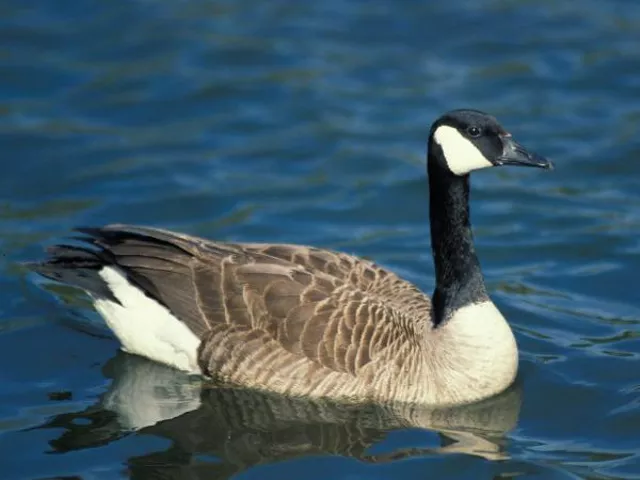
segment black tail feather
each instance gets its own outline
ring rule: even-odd
[[[159,229],[128,225],[111,224],[104,227],[90,227],[80,226],[73,229],[76,232],[86,235],[88,237],[74,237],[81,241],[108,250],[124,243],[130,244],[137,242],[146,246],[155,245],[159,246],[166,250],[191,255],[192,251],[182,242],[178,242],[175,234]]]
[[[97,297],[108,299],[119,303],[98,272],[105,266],[111,264],[105,251],[88,249],[84,247],[69,245],[55,245],[47,249],[50,258],[43,262],[34,262],[26,264],[30,269],[48,279],[78,287]]]
[[[80,226],[72,230],[80,234],[68,237],[71,241],[78,242],[80,246],[62,244],[48,248],[49,257],[45,262],[28,264],[29,268],[43,276],[58,282],[77,286],[97,297],[105,298],[117,302],[117,300],[98,272],[105,266],[115,266],[126,276],[127,280],[148,296],[165,306],[157,287],[146,275],[141,273],[141,268],[135,262],[142,258],[156,259],[171,265],[175,256],[192,255],[189,241],[180,241],[180,236],[158,229],[136,226],[114,224],[101,227]]]
[[[100,252],[87,249],[86,247],[75,246],[73,245],[59,244],[47,248],[47,252],[51,258],[50,258],[48,262],[65,264],[70,262],[76,267],[86,264],[87,267],[98,267],[105,263],[101,258]]]
[[[120,269],[131,283],[141,289],[144,293],[162,304],[155,285],[143,275],[138,275],[114,254],[115,248],[122,253],[124,243],[131,254],[133,248],[142,247],[147,255],[154,246],[165,251],[189,253],[183,249],[167,240],[167,234],[159,230],[123,225],[112,225],[104,227],[79,226],[72,230],[81,234],[68,237],[72,241],[77,242],[81,245],[60,244],[47,248],[49,258],[42,262],[27,263],[27,267],[46,278],[78,287],[97,297],[119,302],[98,272],[105,266],[113,266]]]

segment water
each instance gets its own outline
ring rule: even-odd
[[[575,2],[492,0],[433,2],[388,1],[262,2],[253,0],[219,1],[38,2],[4,1],[0,23],[0,232],[0,468],[2,478],[261,478],[461,478],[601,479],[640,478],[640,312],[637,273],[640,269],[640,111],[638,106],[640,6],[624,0]],[[339,249],[375,259],[428,291],[433,285],[428,239],[424,151],[429,125],[443,111],[464,105],[493,112],[523,144],[556,160],[554,172],[503,168],[474,175],[472,213],[478,249],[492,296],[515,328],[521,351],[521,371],[515,389],[480,406],[435,415],[370,408],[352,410],[224,389],[201,391],[199,385],[166,368],[117,352],[117,344],[78,292],[60,286],[41,289],[17,262],[42,257],[42,247],[62,238],[73,225],[115,222],[145,223],[224,240],[295,242]]]

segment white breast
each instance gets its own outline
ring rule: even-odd
[[[443,397],[439,400],[454,403],[461,400],[469,401],[490,396],[502,391],[512,384],[516,376],[518,368],[518,353],[516,341],[510,326],[495,305],[490,301],[468,305],[459,309],[440,327],[435,330],[433,342],[430,347],[435,358],[431,361],[439,367],[433,370],[440,382],[440,393]]]

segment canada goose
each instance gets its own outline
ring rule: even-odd
[[[439,405],[470,403],[506,390],[517,374],[518,352],[513,332],[488,295],[474,247],[469,218],[469,172],[506,164],[552,168],[551,162],[520,147],[492,116],[473,110],[455,110],[441,116],[431,127],[428,143],[427,168],[429,178],[431,239],[437,285],[431,299],[410,283],[371,262],[342,253],[304,246],[281,244],[237,244],[216,242],[155,228],[114,224],[99,228],[78,228],[85,246],[59,245],[49,248],[50,258],[31,267],[45,277],[85,289],[125,350],[190,373],[203,375],[227,383],[297,396],[322,397],[352,401],[395,401]]]

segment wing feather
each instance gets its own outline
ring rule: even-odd
[[[242,363],[239,358],[224,360],[223,350],[228,347],[232,356],[251,354],[248,347],[258,345],[265,349],[278,348],[330,370],[356,375],[379,356],[391,355],[390,348],[399,343],[417,345],[424,327],[407,313],[423,310],[428,315],[429,301],[416,288],[370,262],[339,253],[307,247],[286,245],[236,244],[212,242],[163,230],[112,224],[101,229],[79,229],[88,236],[87,241],[99,249],[137,285],[168,308],[200,338],[226,338],[226,346],[202,348],[202,364],[211,375]]]

